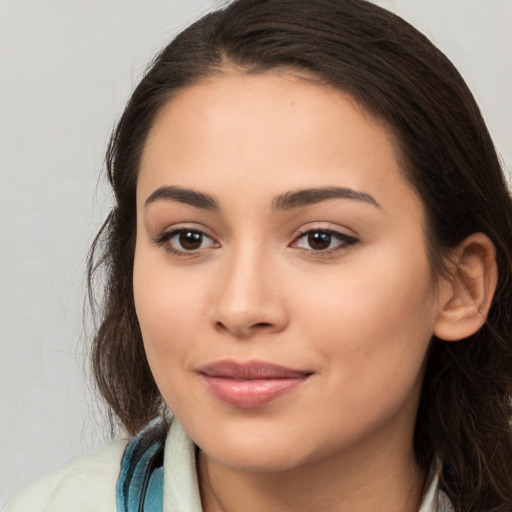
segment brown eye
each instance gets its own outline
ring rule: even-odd
[[[201,248],[203,241],[203,234],[199,232],[195,231],[184,231],[178,234],[178,241],[181,248],[187,251],[193,251]]]
[[[359,242],[357,238],[338,232],[330,230],[309,230],[297,238],[291,245],[298,248],[314,253],[325,254],[330,254],[343,251]]]
[[[307,236],[307,240],[309,245],[311,249],[316,250],[325,250],[329,248],[331,244],[332,239],[332,235],[330,233],[322,232],[310,232]]]
[[[198,230],[184,228],[182,229],[177,229],[164,233],[153,241],[164,248],[168,252],[174,255],[180,256],[195,255],[207,250],[219,247],[219,244],[203,232]]]

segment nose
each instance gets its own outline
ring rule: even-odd
[[[218,290],[212,305],[210,318],[214,325],[215,329],[228,332],[239,338],[248,338],[259,333],[277,333],[285,329],[289,322],[283,285],[278,270],[269,257],[254,251],[247,251],[224,261],[224,266],[218,277]]]

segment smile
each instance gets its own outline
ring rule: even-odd
[[[270,363],[257,361],[242,363],[231,361],[220,361],[202,367],[199,372],[207,388],[215,397],[228,404],[238,408],[248,409],[261,407],[296,388],[307,380],[312,373],[288,368]]]

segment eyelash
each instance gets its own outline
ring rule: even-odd
[[[296,247],[314,257],[329,257],[339,253],[344,252],[359,242],[359,241],[356,237],[345,234],[335,230],[329,229],[316,228],[302,231],[290,246]],[[328,235],[330,243],[335,239],[339,242],[334,247],[330,247],[326,249],[321,249],[317,250],[310,248],[299,247],[298,243],[302,240],[306,239],[312,235],[319,235]]]
[[[330,257],[337,253],[345,252],[360,241],[357,238],[331,229],[322,229],[318,228],[301,231],[289,246],[300,250],[314,257]],[[198,256],[208,250],[220,247],[220,244],[200,229],[186,228],[177,228],[172,230],[165,232],[153,240],[154,243],[164,248],[164,250],[172,255],[180,257],[189,257]],[[194,250],[178,249],[172,246],[170,242],[174,237],[184,234],[193,234],[201,237],[201,246],[207,238],[212,242],[210,246],[206,247],[200,247]],[[329,244],[334,239],[339,241],[334,248],[330,247],[316,250],[312,248],[299,247],[299,241],[307,239],[310,235],[320,235],[328,236]]]
[[[177,249],[172,246],[170,242],[175,237],[184,234],[190,234],[199,235],[201,237],[201,246],[205,238],[209,239],[213,242],[211,247],[207,248],[219,247],[221,245],[216,242],[208,235],[199,229],[189,228],[177,228],[163,233],[152,241],[159,246],[163,247],[165,251],[173,255],[183,257],[197,256],[203,252],[205,248],[201,248],[193,250]]]

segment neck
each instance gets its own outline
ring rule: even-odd
[[[208,458],[206,454],[200,452],[198,468],[202,502],[204,512],[259,512],[263,510],[278,510],[282,512],[346,512],[350,511],[367,512],[378,510],[392,510],[398,512],[417,512],[421,501],[426,475],[415,463],[412,449],[397,451],[395,445],[386,450],[381,447],[372,447],[364,453],[353,453],[333,454],[326,458],[287,470],[270,472],[259,472],[241,471],[226,467]]]

